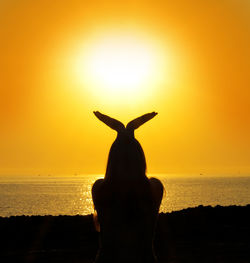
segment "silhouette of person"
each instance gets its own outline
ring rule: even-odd
[[[146,175],[146,163],[144,153],[140,144],[134,137],[134,130],[146,122],[154,117],[157,113],[153,112],[141,116],[128,123],[126,127],[119,121],[102,114],[98,111],[94,113],[97,118],[116,131],[118,135],[111,147],[109,154],[106,172],[104,179],[100,179],[95,182],[92,188],[92,196],[95,209],[97,213],[97,219],[99,224],[100,238],[99,250],[94,263],[110,263],[114,262],[119,263],[148,263],[157,262],[153,247],[153,240],[155,227],[159,209],[163,194],[164,189],[162,183],[157,178],[148,178]]]

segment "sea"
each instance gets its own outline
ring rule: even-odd
[[[23,175],[9,176],[0,175],[0,217],[6,217],[24,215],[85,215],[94,213],[94,209],[91,194],[91,188],[96,179],[103,178],[101,175],[34,175],[25,176]],[[164,185],[165,191],[160,210],[160,212],[170,212],[201,205],[206,206],[214,206],[245,205],[250,204],[250,176],[217,176],[213,175],[209,176],[200,175],[186,175],[161,174],[152,176],[159,178]]]

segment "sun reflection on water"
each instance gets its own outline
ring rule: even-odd
[[[0,177],[0,215],[5,217],[17,215],[79,215],[94,214],[94,209],[91,194],[91,189],[94,182],[104,176],[98,175],[78,175],[76,176],[60,176],[6,177]],[[208,178],[190,178],[184,177],[180,178],[170,177],[163,175],[158,177],[162,182],[165,188],[166,193],[164,197],[160,208],[160,212],[168,212],[201,205],[245,205],[250,203],[250,177],[235,178],[231,177],[225,178],[214,177]]]

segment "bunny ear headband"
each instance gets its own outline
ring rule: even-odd
[[[145,114],[129,122],[125,128],[124,124],[119,121],[101,113],[98,111],[94,111],[95,116],[101,121],[114,130],[117,131],[118,135],[118,136],[123,135],[128,135],[132,137],[134,137],[134,130],[138,128],[146,122],[148,121],[157,115],[157,113],[155,112]]]

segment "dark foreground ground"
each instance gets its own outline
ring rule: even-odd
[[[164,214],[160,214],[157,227],[155,241],[156,252],[160,262],[177,263],[187,262],[198,263],[208,262],[221,263],[226,262],[243,263],[250,262],[250,205],[243,207],[232,206],[228,207],[203,207],[191,208],[176,212]],[[0,263],[8,262],[51,263],[63,262],[76,263],[93,262],[98,246],[98,235],[95,231],[92,221],[92,216],[24,216],[5,218],[0,218]]]

